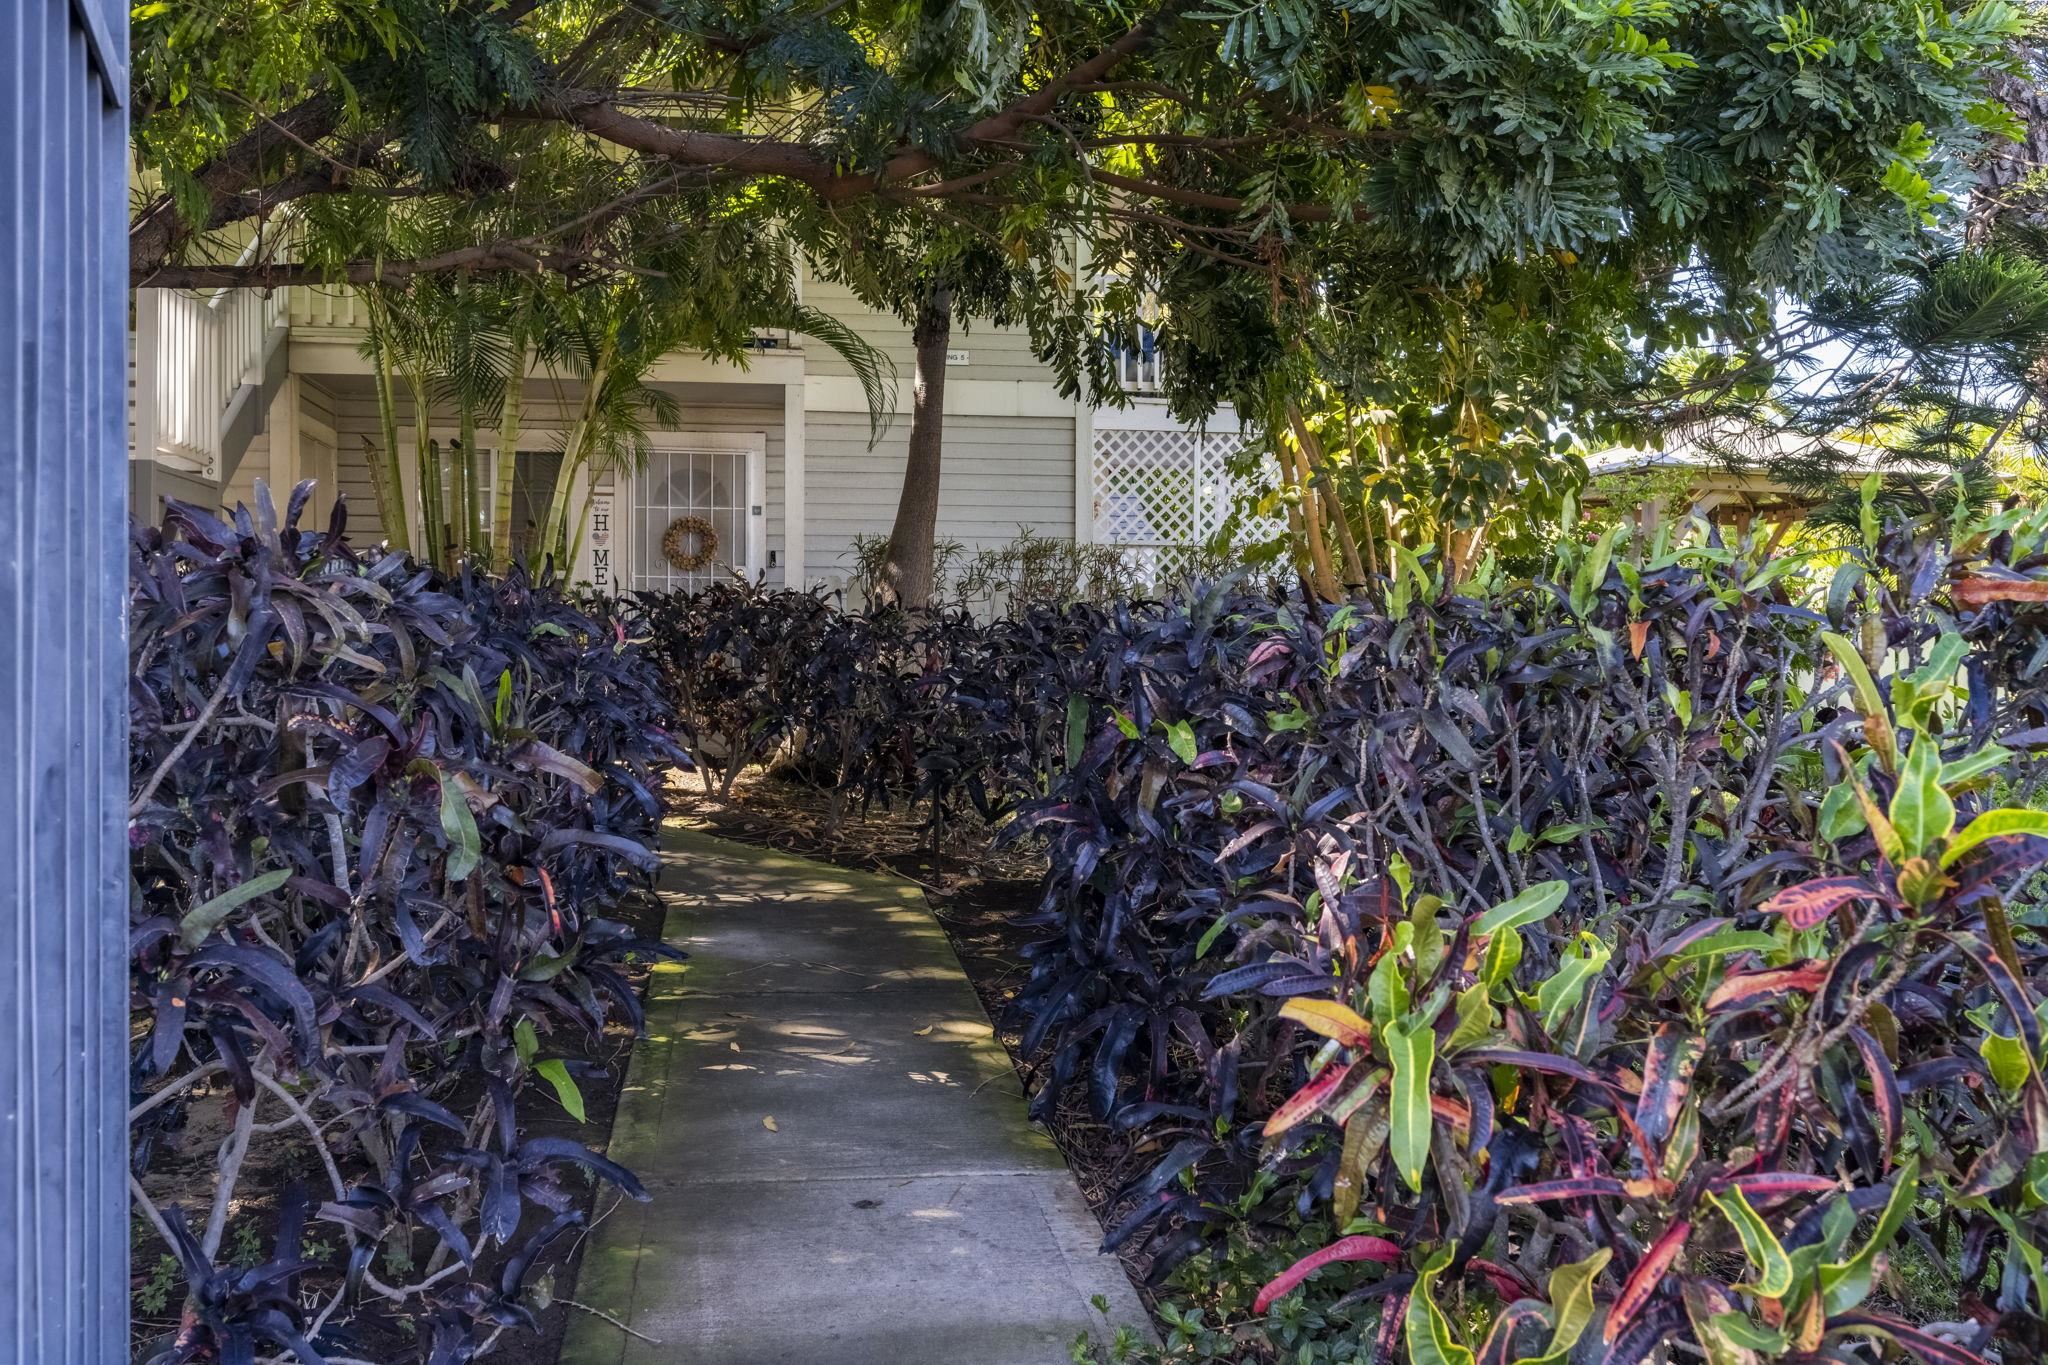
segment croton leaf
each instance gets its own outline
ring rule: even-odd
[[[1879,892],[1862,877],[1831,877],[1805,882],[1779,892],[1762,905],[1763,912],[1783,915],[1796,930],[1805,931],[1818,927],[1835,910],[1859,899],[1876,898]]]
[[[1262,1287],[1254,1301],[1254,1312],[1264,1314],[1275,1301],[1297,1287],[1313,1272],[1333,1263],[1367,1261],[1390,1265],[1399,1263],[1402,1257],[1401,1248],[1389,1240],[1369,1235],[1354,1235],[1345,1237],[1302,1258]]]

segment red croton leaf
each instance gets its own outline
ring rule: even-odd
[[[1349,1074],[1353,1063],[1344,1063],[1330,1068],[1289,1097],[1269,1118],[1263,1130],[1265,1137],[1276,1136],[1308,1118],[1331,1096]]]
[[[1468,1270],[1485,1278],[1503,1303],[1512,1304],[1521,1299],[1540,1298],[1541,1294],[1536,1285],[1517,1269],[1475,1256],[1468,1264]]]
[[[1943,1340],[1912,1324],[1875,1312],[1853,1310],[1837,1314],[1827,1321],[1827,1331],[1876,1332],[1888,1337],[1932,1365],[1986,1365],[1984,1357],[1962,1346]]]
[[[1641,1092],[1634,1119],[1648,1141],[1661,1145],[1671,1132],[1689,1091],[1694,1070],[1704,1051],[1704,1040],[1675,1024],[1665,1024],[1659,1028],[1646,1053]]]
[[[1835,877],[1808,881],[1783,890],[1766,901],[1761,908],[1764,912],[1781,914],[1797,929],[1803,931],[1817,927],[1836,909],[1858,899],[1875,897],[1879,894],[1874,886],[1859,877]]]
[[[2035,602],[2048,602],[2048,580],[2010,579],[1985,576],[1971,576],[1957,579],[1952,586],[1952,596],[1959,606],[1976,607],[2002,601]]]
[[[1810,993],[1816,991],[1826,982],[1831,965],[1824,961],[1815,960],[1791,966],[1729,975],[1706,998],[1705,1007],[1709,1012],[1741,1008],[1755,1008],[1777,997],[1795,992]]]
[[[1623,1181],[1610,1177],[1591,1176],[1527,1184],[1509,1190],[1496,1197],[1496,1203],[1502,1205],[1519,1205],[1566,1199],[1590,1197],[1622,1197],[1628,1192]]]
[[[1758,1208],[1767,1207],[1800,1195],[1829,1193],[1840,1189],[1840,1180],[1822,1175],[1785,1171],[1766,1171],[1731,1176],[1709,1182],[1709,1188],[1717,1194],[1731,1188],[1739,1189],[1749,1203]]]
[[[1641,1313],[1654,1297],[1662,1278],[1684,1246],[1690,1227],[1689,1221],[1680,1220],[1669,1227],[1648,1250],[1628,1278],[1608,1314],[1603,1331],[1603,1341],[1611,1346]]]
[[[1255,1300],[1254,1311],[1262,1315],[1277,1300],[1296,1287],[1316,1270],[1336,1262],[1365,1261],[1391,1265],[1400,1261],[1403,1252],[1397,1245],[1385,1239],[1367,1235],[1355,1235],[1343,1238],[1302,1258],[1263,1287]]]

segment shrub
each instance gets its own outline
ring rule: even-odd
[[[2040,772],[2021,752],[2044,744],[2039,581],[2048,517],[2014,512],[1948,544],[1923,527],[1873,528],[1808,608],[1790,597],[1792,565],[1707,546],[1567,547],[1554,581],[1455,596],[1411,558],[1379,610],[1246,603],[1223,590],[1116,631],[1068,769],[1016,822],[1049,840],[1048,913],[1064,932],[1043,946],[1019,1005],[1050,1058],[1040,1113],[1071,1084],[1109,1121],[1165,1154],[1128,1192],[1110,1244],[1143,1234],[1156,1279],[1243,1227],[1325,1219],[1332,1241],[1267,1287],[1261,1313],[1311,1275],[1417,1361],[1546,1356],[1598,1329],[1609,1360],[1632,1361],[1676,1337],[1715,1361],[1801,1355],[1829,1340],[1887,1338],[1936,1361],[1970,1354],[1870,1302],[1885,1255],[1902,1234],[1955,1276],[1973,1337],[2041,1351],[2043,1226],[2030,1211],[2042,1130],[2038,913],[2009,914],[2003,897],[2048,855],[2048,815],[1988,809],[1994,772],[2025,788]],[[1485,1345],[1459,1346],[1440,1300],[1455,1294]]]
[[[657,671],[626,617],[523,577],[442,576],[402,556],[350,549],[340,503],[324,533],[299,529],[311,484],[299,485],[280,524],[265,490],[229,524],[196,507],[171,503],[162,526],[137,528],[131,565],[134,1175],[147,1182],[204,1088],[226,1087],[227,1128],[213,1188],[196,1190],[198,1213],[136,1197],[182,1269],[186,1295],[181,1325],[154,1361],[249,1360],[258,1349],[288,1349],[310,1362],[380,1321],[414,1335],[421,1359],[453,1363],[502,1331],[533,1324],[523,1286],[559,1234],[579,1222],[577,1171],[647,1197],[629,1173],[566,1138],[524,1136],[519,1116],[534,1074],[566,1096],[576,1083],[548,1043],[563,1028],[595,1033],[616,1013],[638,1025],[639,1005],[619,966],[627,954],[657,952],[602,915],[649,878],[664,768],[679,760]],[[232,1203],[273,1209],[277,1227],[268,1257],[241,1265],[221,1252]],[[266,1184],[250,1150],[274,1139],[293,1178]],[[315,1235],[340,1243],[337,1267],[307,1254]]]
[[[1859,541],[1826,564],[1703,540],[1566,544],[1544,580],[1447,587],[1429,562],[1406,553],[1373,598],[1333,609],[1220,584],[1173,603],[1027,610],[1011,621],[933,625],[918,668],[888,667],[860,735],[900,734],[932,764],[977,771],[1010,836],[1041,840],[1050,861],[1031,976],[1015,1005],[1026,1051],[1041,1060],[1037,1114],[1077,1096],[1151,1162],[1120,1200],[1109,1246],[1140,1239],[1155,1281],[1214,1273],[1313,1235],[1326,1243],[1270,1282],[1253,1307],[1292,1354],[1311,1320],[1323,1345],[1362,1334],[1416,1362],[1561,1358],[1576,1350],[1625,1364],[1674,1339],[1714,1362],[1872,1353],[1884,1339],[1935,1362],[2045,1350],[2048,1109],[2040,1035],[2043,909],[2023,888],[2048,853],[2039,753],[2048,743],[2048,514],[2015,510],[1973,526],[1865,523]]]

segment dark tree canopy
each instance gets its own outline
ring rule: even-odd
[[[1776,4],[1602,0],[1574,6],[1468,0],[1171,0],[1164,4],[924,5],[855,0],[255,0],[239,7],[146,5],[136,12],[136,143],[144,174],[130,239],[135,283],[185,287],[329,280],[400,285],[424,273],[553,273],[577,282],[638,270],[747,295],[746,271],[783,270],[797,251],[874,302],[907,312],[935,270],[951,280],[963,315],[1023,320],[1071,386],[1107,386],[1109,334],[1162,297],[1175,405],[1190,413],[1254,393],[1274,361],[1310,332],[1348,337],[1338,367],[1368,382],[1459,335],[1481,361],[1462,382],[1565,415],[1583,398],[1627,391],[1651,350],[1768,323],[1769,291],[1809,289],[1908,257],[1973,175],[1969,161],[2010,119],[1985,84],[2024,20],[2005,0],[1953,8],[1884,0],[1824,0],[1787,14]],[[1556,377],[1529,393],[1532,365]]]

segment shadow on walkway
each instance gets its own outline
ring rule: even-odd
[[[1101,1232],[1051,1142],[1027,1123],[1016,1077],[946,939],[914,885],[789,857],[671,827],[664,834],[665,937],[692,957],[658,967],[648,990],[648,1037],[632,1058],[610,1149],[655,1195],[651,1204],[622,1203],[596,1227],[579,1276],[578,1302],[621,1319],[650,1343],[590,1314],[575,1315],[561,1359],[573,1365],[1059,1365],[1076,1335],[1144,1325],[1146,1316],[1115,1258],[1096,1254]]]

